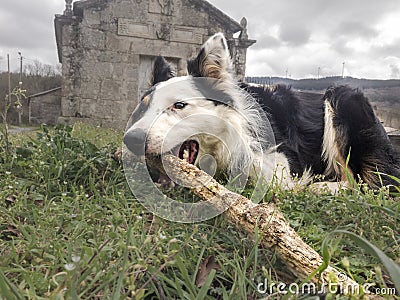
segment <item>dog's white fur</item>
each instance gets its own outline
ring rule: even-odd
[[[203,46],[204,56],[201,66],[204,76],[215,80],[214,87],[228,95],[233,100],[231,106],[223,105],[215,105],[213,101],[207,100],[195,86],[195,78],[191,76],[176,77],[160,83],[156,86],[147,110],[140,120],[136,120],[129,130],[141,129],[147,132],[146,153],[161,154],[171,151],[188,139],[195,139],[199,144],[199,152],[195,164],[197,164],[203,155],[208,154],[214,157],[218,165],[218,169],[232,174],[236,174],[239,170],[247,173],[253,182],[257,182],[260,177],[269,182],[274,182],[286,188],[292,188],[296,183],[290,173],[288,161],[284,155],[276,151],[276,146],[264,147],[269,142],[266,134],[268,127],[267,118],[258,107],[255,100],[236,85],[232,71],[232,65],[226,41],[222,33],[218,33],[207,40]],[[184,109],[176,110],[173,105],[178,101],[187,103]]]

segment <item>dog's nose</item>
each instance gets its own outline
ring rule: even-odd
[[[144,155],[145,151],[146,133],[144,130],[140,129],[136,129],[132,130],[128,130],[125,134],[123,140],[124,143],[130,151],[139,156]]]

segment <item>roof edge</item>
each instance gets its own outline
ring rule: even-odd
[[[240,31],[243,27],[238,22],[218,8],[209,2],[205,0],[187,0],[191,3],[197,6],[208,10],[217,17],[217,20],[220,20],[226,23],[227,26],[231,31],[236,32]],[[98,5],[102,5],[107,4],[110,0],[81,0],[73,3],[73,7],[74,15],[78,14],[84,9],[93,6]]]
[[[33,98],[41,96],[55,92],[62,89],[60,88],[62,87],[57,87],[55,88],[41,92],[31,95],[30,95],[26,98]]]
[[[64,25],[71,24],[74,20],[69,16],[64,15],[60,14],[56,14],[54,20],[55,35],[59,62],[62,63],[62,29]]]
[[[243,29],[241,25],[235,20],[231,17],[215,6],[209,2],[205,0],[188,0],[188,1],[197,6],[205,9],[209,11],[215,16],[217,20],[224,22],[227,27],[233,32],[237,32],[242,30]]]

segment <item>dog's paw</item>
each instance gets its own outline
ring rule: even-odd
[[[309,186],[309,190],[315,194],[319,195],[320,194],[324,194],[328,193],[334,195],[338,194],[340,191],[348,188],[348,184],[349,183],[341,181],[343,182],[318,182],[314,183]]]

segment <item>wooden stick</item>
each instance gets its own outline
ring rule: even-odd
[[[217,182],[210,176],[193,165],[172,155],[168,155],[163,158],[163,163],[165,168],[174,175],[177,180],[187,186],[191,186],[192,191],[204,200],[212,204],[214,208],[224,212],[225,216],[239,228],[247,232],[250,236],[254,234],[256,228],[258,228],[258,232],[262,233],[260,243],[263,247],[276,249],[279,255],[287,265],[293,274],[301,280],[305,280],[311,274],[323,263],[322,257],[313,249],[305,243],[285,219],[285,218],[273,204],[262,203],[257,205],[246,198],[229,190]],[[320,279],[316,276],[310,279],[310,282],[315,283],[325,284],[326,288],[330,284],[334,285],[340,293],[346,294],[350,294],[354,293],[360,295],[362,293],[360,285],[331,266],[328,266],[326,270],[322,273]],[[374,295],[363,295],[369,298],[375,298]]]

